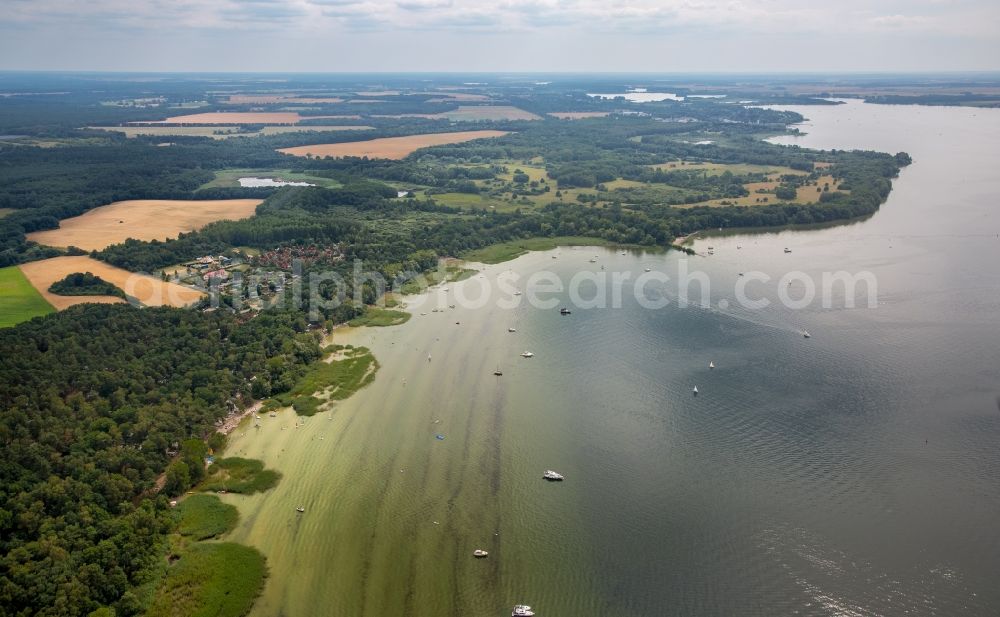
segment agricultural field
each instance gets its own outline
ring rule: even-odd
[[[589,112],[550,112],[546,115],[560,119],[574,120],[596,118],[607,117],[611,113],[606,111],[591,111]]]
[[[221,171],[216,171],[214,179],[203,185],[198,189],[222,187],[240,187],[239,179],[249,177],[278,179],[286,181],[299,182],[305,182],[326,188],[337,188],[343,185],[339,182],[332,179],[301,172],[295,172],[290,170],[270,169],[229,169]]]
[[[0,328],[9,327],[32,318],[54,312],[54,308],[33,286],[17,266],[0,268]]]
[[[360,130],[373,130],[375,127],[364,125],[297,125],[295,126],[266,126],[261,128],[255,135],[272,135],[301,132],[324,132]],[[340,116],[337,118],[350,119],[359,119],[361,116]],[[327,118],[333,118],[333,116],[327,116]]]
[[[131,124],[152,124],[213,125],[211,124],[228,125],[251,124],[296,124],[304,118],[296,112],[208,112],[169,117],[161,121],[136,122]]]
[[[441,133],[424,134],[331,144],[320,144],[279,149],[279,152],[296,156],[309,156],[321,158],[329,156],[336,158],[345,157],[366,157],[399,160],[419,149],[433,146],[459,143],[479,139],[498,137],[506,135],[508,131],[482,130]]]
[[[201,126],[179,126],[160,125],[156,126],[92,126],[88,129],[121,133],[130,139],[139,136],[172,137],[209,137],[215,139],[226,139],[234,137],[251,137],[263,135],[273,135],[300,132],[328,132],[354,130],[371,130],[375,127],[360,125],[284,125],[266,126],[254,131],[246,131],[234,126],[211,125]],[[360,117],[350,117],[355,119]]]
[[[125,302],[121,298],[110,296],[61,296],[48,291],[50,287],[70,274],[89,272],[122,289],[130,297],[145,306],[170,306],[181,307],[191,305],[203,297],[203,292],[173,283],[166,282],[156,277],[133,273],[110,265],[87,256],[64,256],[26,263],[19,266],[24,275],[45,301],[57,310],[63,310],[76,304],[87,303],[116,303]]]
[[[498,121],[529,120],[541,120],[540,116],[516,107],[503,105],[497,106],[490,105],[474,106],[466,106],[462,105],[455,110],[434,114],[403,114],[376,116],[374,117],[439,119],[453,121]]]
[[[253,135],[254,133],[239,132],[238,127],[204,126],[161,126],[91,126],[87,129],[121,133],[130,139],[139,136],[170,137],[209,137],[215,139],[222,139],[242,135]]]
[[[222,220],[237,220],[251,217],[262,200],[256,199],[233,199],[229,200],[136,200],[117,202],[90,210],[79,216],[62,220],[58,229],[33,232],[27,235],[29,240],[45,245],[59,247],[75,246],[85,250],[100,250],[131,238],[139,240],[164,240],[177,237],[180,233],[199,229],[212,222]]]

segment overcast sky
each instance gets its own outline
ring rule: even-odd
[[[721,71],[919,71],[1000,69],[1000,0],[835,0],[829,3],[804,0],[72,0],[4,0],[0,5],[0,69],[203,71],[631,71],[668,72]]]

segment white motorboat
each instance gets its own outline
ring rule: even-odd
[[[699,392],[698,388],[696,385],[693,389],[693,395],[697,396]]]
[[[305,508],[302,506],[300,506],[296,508],[296,511],[300,513],[304,513],[305,512]]]
[[[811,338],[811,336],[809,332],[807,331],[803,331],[803,337],[806,338]]]
[[[510,327],[506,330],[510,333],[512,333],[516,332],[516,329],[512,327]]]
[[[546,470],[543,474],[543,478],[550,481],[560,481],[564,480],[564,476],[552,470]]]
[[[484,558],[488,556],[489,555],[488,551],[481,549],[477,549],[473,551],[473,556],[477,558]]]
[[[710,369],[714,369],[715,368],[714,361],[710,361],[709,367]]]
[[[511,614],[511,617],[532,617],[536,614],[532,610],[530,606],[526,605],[515,605]]]
[[[530,358],[534,356],[534,354],[532,352],[528,351],[524,351],[523,353],[522,351],[521,357],[528,358]]]

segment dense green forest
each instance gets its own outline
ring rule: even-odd
[[[0,332],[0,409],[0,538],[0,615],[85,615],[101,606],[113,606],[119,615],[135,615],[142,607],[133,590],[145,583],[155,562],[162,558],[164,535],[172,526],[163,497],[144,498],[175,453],[193,459],[191,467],[202,470],[200,443],[214,431],[214,423],[249,398],[252,377],[266,382],[275,393],[291,387],[306,365],[321,353],[300,315],[274,312],[243,323],[225,312],[206,313],[166,309],[136,310],[126,305],[83,305]]]

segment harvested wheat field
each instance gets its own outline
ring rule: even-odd
[[[549,112],[547,115],[560,119],[576,120],[581,119],[605,117],[609,115],[611,112],[603,111],[592,111],[588,112]]]
[[[195,125],[226,125],[255,124],[295,124],[304,119],[296,112],[208,112],[169,117],[161,121],[133,122],[129,124],[157,125],[170,124]]]
[[[29,240],[45,245],[60,247],[74,246],[86,250],[100,250],[114,244],[122,243],[129,238],[140,240],[164,240],[176,237],[182,232],[193,231],[219,220],[237,220],[251,217],[262,200],[258,199],[233,199],[229,200],[134,200],[117,202],[93,209],[79,216],[62,220],[58,229],[33,232],[26,235]]]
[[[86,256],[64,256],[22,264],[20,268],[28,280],[49,303],[58,310],[63,310],[75,304],[88,303],[111,303],[124,302],[120,298],[109,296],[65,296],[54,294],[48,291],[50,286],[70,274],[89,272],[116,286],[145,306],[169,306],[180,307],[187,306],[197,301],[203,296],[203,292],[173,283],[165,282],[156,277],[132,273]]]
[[[499,137],[509,133],[505,131],[482,130],[442,133],[424,134],[331,144],[321,144],[280,149],[279,152],[296,156],[333,157],[337,158],[351,156],[390,159],[402,159],[418,149],[433,146],[460,143],[477,139]]]
[[[503,121],[526,120],[541,120],[540,116],[513,106],[501,105],[461,105],[455,110],[432,114],[410,114],[376,115],[372,117],[403,118],[417,118],[446,120],[454,122],[465,121]]]

